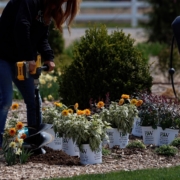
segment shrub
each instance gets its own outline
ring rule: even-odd
[[[172,146],[179,147],[180,147],[180,137],[175,138],[173,141],[172,141],[170,145]]]
[[[171,41],[173,34],[171,26],[172,23],[177,16],[179,16],[180,8],[180,1],[176,0],[147,0],[151,5],[152,9],[153,10],[148,13],[149,19],[149,20],[146,24],[146,29],[149,35],[149,41],[152,42],[156,42],[165,43],[169,45],[171,42]]]
[[[77,44],[75,45],[73,53],[74,60],[71,65],[66,68],[63,72],[61,78],[59,82],[60,86],[60,90],[59,91],[60,95],[63,99],[62,101],[66,104],[73,104],[77,101],[82,107],[80,108],[85,108],[89,107],[89,100],[92,99],[95,101],[104,100],[107,93],[109,93],[111,100],[119,99],[120,95],[124,93],[131,94],[137,89],[139,90],[146,89],[150,91],[152,84],[152,78],[149,72],[149,66],[145,63],[145,59],[143,58],[141,53],[134,46],[134,39],[131,39],[130,35],[126,36],[124,32],[118,29],[113,31],[109,36],[105,25],[101,25],[100,28],[95,26],[87,30],[86,30],[85,34]]]
[[[54,23],[53,21],[50,25],[49,30],[49,35],[48,40],[51,47],[52,48],[55,55],[61,54],[64,50],[64,40],[62,35],[63,34],[58,31],[60,30],[56,30]]]
[[[130,149],[137,148],[145,149],[146,147],[141,141],[137,140],[135,141],[133,141],[129,143],[129,144],[125,147]]]
[[[155,149],[155,152],[160,155],[171,156],[175,156],[177,154],[178,150],[176,147],[168,145],[164,145],[160,146],[160,147]]]

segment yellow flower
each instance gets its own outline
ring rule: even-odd
[[[17,122],[16,127],[17,130],[19,130],[23,128],[24,126],[22,122]]]
[[[23,152],[22,151],[19,147],[15,154],[18,155],[19,155]]]
[[[81,110],[78,110],[77,113],[77,115],[81,115],[85,114],[85,112]]]
[[[103,101],[99,101],[97,105],[98,108],[100,108],[104,107],[104,102]]]
[[[24,133],[22,134],[21,134],[20,138],[23,139],[27,138],[26,137],[26,134]]]
[[[126,94],[122,94],[121,98],[125,99],[129,99],[130,97],[130,96]]]
[[[9,134],[10,136],[14,136],[16,133],[16,129],[14,128],[10,128],[9,130]]]
[[[119,105],[122,105],[124,103],[124,99],[122,97],[119,101]]]
[[[142,100],[138,100],[136,104],[137,107],[141,106],[143,103],[143,101]]]
[[[49,83],[47,85],[48,88],[52,87],[52,85],[53,84]]]
[[[54,105],[58,107],[62,107],[62,103],[54,102]]]
[[[11,107],[12,110],[14,110],[18,109],[19,105],[20,104],[14,103],[13,103]]]
[[[78,109],[79,105],[78,103],[75,103],[74,108],[76,111]]]
[[[52,95],[48,95],[48,100],[50,100],[50,101],[54,99]]]
[[[55,75],[53,78],[54,83],[55,82],[57,82],[57,77]]]
[[[41,85],[46,84],[46,81],[44,79],[40,78],[40,83]]]
[[[16,147],[16,143],[15,142],[11,142],[9,145],[9,147],[14,148]]]
[[[63,110],[62,113],[63,116],[67,116],[69,114],[68,110]]]
[[[132,99],[130,103],[136,105],[138,101],[137,99]]]
[[[68,109],[68,113],[73,114],[73,110],[72,109]]]
[[[87,116],[91,115],[91,111],[89,109],[85,109],[84,112],[86,116],[87,114]]]

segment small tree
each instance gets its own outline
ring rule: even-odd
[[[101,28],[93,27],[85,31],[85,36],[81,38],[80,42],[75,45],[74,50],[74,60],[70,66],[66,68],[59,79],[60,89],[59,91],[64,103],[68,105],[75,104],[73,103],[78,102],[81,108],[85,108],[89,107],[89,100],[92,99],[97,101],[101,100],[105,100],[105,96],[108,92],[112,101],[120,98],[121,94],[126,93],[131,94],[137,90],[141,90],[146,89],[150,91],[152,84],[152,78],[149,72],[149,66],[145,63],[146,61],[142,56],[140,52],[133,46],[134,40],[130,38],[130,34],[126,36],[122,30],[117,30],[108,35],[106,27],[102,25]]]

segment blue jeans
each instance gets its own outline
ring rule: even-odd
[[[9,63],[1,59],[0,60],[0,148],[2,145],[2,134],[3,134],[8,111],[12,104],[13,93],[12,86],[12,82],[14,82],[14,83],[19,90],[23,97],[24,101],[26,105],[27,113],[27,122],[28,126],[32,127],[37,125],[36,122],[36,110],[35,93],[34,78],[30,76],[29,78],[22,81],[19,81],[19,80],[15,78],[15,71],[16,73],[15,64],[13,63]],[[39,111],[40,115],[40,124],[42,120],[41,111],[41,110]],[[40,106],[40,110],[41,108],[41,98],[39,98]]]

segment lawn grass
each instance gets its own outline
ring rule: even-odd
[[[169,168],[153,169],[138,170],[132,171],[125,171],[113,172],[105,174],[98,174],[86,175],[76,176],[69,178],[54,178],[49,180],[53,180],[92,180],[180,180],[180,166],[178,166]]]

